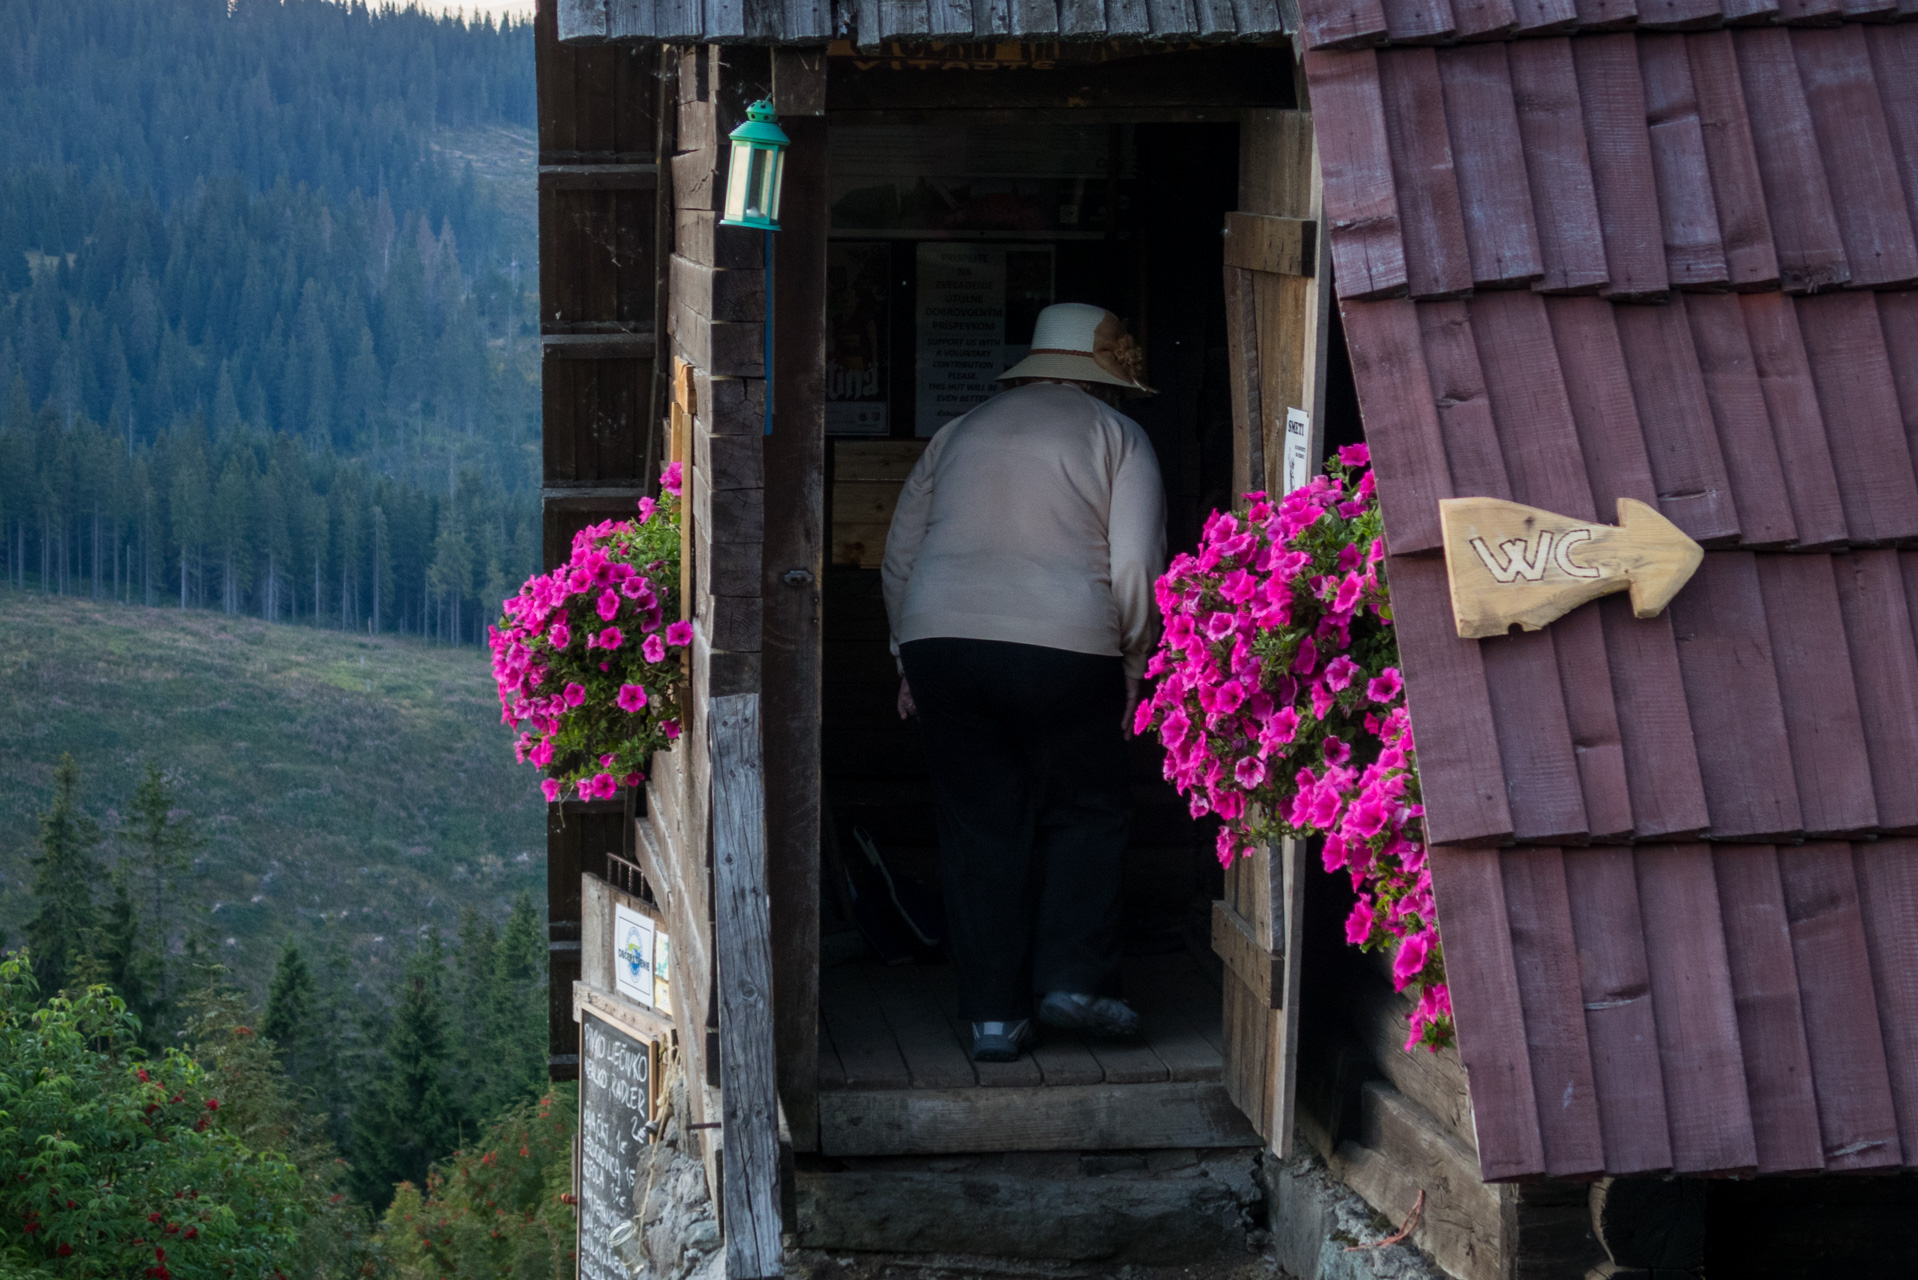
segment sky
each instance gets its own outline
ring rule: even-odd
[[[536,0],[418,0],[422,8],[431,11],[450,13],[463,10],[470,16],[479,11],[493,15],[509,14],[529,18],[533,15]]]

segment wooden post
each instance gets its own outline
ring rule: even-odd
[[[1309,426],[1304,451],[1309,476],[1322,462],[1331,275],[1327,236],[1319,234],[1322,185],[1310,111],[1260,109],[1242,113],[1239,210],[1228,217],[1225,280],[1234,425],[1233,496],[1250,490],[1285,491],[1288,410],[1303,410]],[[1289,1155],[1293,1140],[1305,848],[1299,841],[1284,841],[1254,854],[1228,876],[1219,927],[1222,944],[1248,940],[1268,951],[1277,979],[1263,992],[1229,970],[1225,978],[1226,1087],[1277,1155]]]
[[[824,508],[825,301],[828,216],[823,54],[780,51],[774,57],[774,90],[790,142],[783,195],[773,301],[775,344],[773,434],[764,441],[765,525],[760,591],[763,602],[762,671],[769,881],[772,891],[772,947],[779,984],[774,1010],[780,1095],[797,1150],[817,1150],[822,645],[821,588],[825,549]]]
[[[782,1225],[779,1197],[779,1144],[772,1006],[772,969],[758,694],[736,694],[713,698],[709,704],[715,921],[719,976],[724,1229],[728,1280],[764,1280],[782,1275]]]

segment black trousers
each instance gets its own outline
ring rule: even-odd
[[[900,652],[918,711],[936,806],[945,907],[961,1017],[971,1022],[1029,1017],[1035,992],[1062,991],[1118,996],[1121,953],[1121,881],[1130,815],[1130,794],[1121,724],[1125,690],[1121,659],[997,641],[939,637],[905,643]]]

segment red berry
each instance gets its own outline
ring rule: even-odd
[[[57,1247],[56,1252],[58,1256],[65,1257],[69,1256],[74,1252],[70,1243],[63,1242]]]
[[[158,1211],[149,1213],[147,1220],[153,1223],[157,1223],[162,1220],[162,1216]]]

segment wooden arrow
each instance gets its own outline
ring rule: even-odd
[[[1634,614],[1641,619],[1658,615],[1703,562],[1703,549],[1651,506],[1629,498],[1618,498],[1618,526],[1576,520],[1544,510],[1490,497],[1441,499],[1441,524],[1457,633],[1462,639],[1502,636],[1515,624],[1526,630],[1538,630],[1589,600],[1628,589]]]

